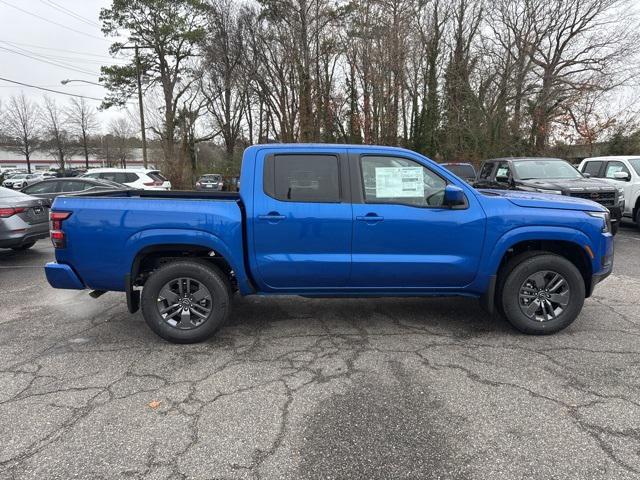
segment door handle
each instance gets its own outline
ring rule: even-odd
[[[368,214],[364,216],[356,216],[356,220],[361,221],[363,221],[369,223],[375,223],[380,222],[384,220],[384,217],[376,215],[377,214]]]
[[[266,220],[270,222],[278,222],[285,219],[287,217],[284,215],[282,215],[277,212],[269,212],[268,214],[264,215],[258,215],[258,219],[262,220]]]

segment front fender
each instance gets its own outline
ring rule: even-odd
[[[512,247],[520,242],[533,240],[558,241],[565,241],[574,243],[578,245],[583,249],[587,246],[593,251],[596,251],[592,242],[586,234],[577,229],[567,227],[549,226],[525,226],[510,230],[502,235],[495,244],[491,252],[484,260],[482,270],[486,275],[495,275],[506,252]]]
[[[205,231],[192,229],[150,229],[138,232],[130,237],[125,244],[126,255],[124,262],[128,268],[127,272],[131,272],[136,256],[146,248],[165,245],[191,245],[209,248],[225,259],[234,271],[241,292],[246,293],[252,291],[244,265],[241,241],[238,245],[229,245],[217,236]]]

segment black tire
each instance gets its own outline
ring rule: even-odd
[[[184,344],[201,342],[210,338],[225,322],[230,314],[232,290],[228,278],[215,266],[202,261],[194,261],[187,260],[173,262],[162,267],[151,275],[144,286],[141,297],[141,308],[143,316],[148,326],[160,337],[171,342]],[[160,291],[169,283],[180,278],[189,278],[195,280],[205,287],[211,293],[210,311],[201,324],[187,329],[182,329],[172,325],[161,315],[158,305]]]
[[[33,241],[21,245],[17,247],[12,247],[13,250],[18,251],[23,251],[29,249],[34,246],[36,242],[34,241]]]
[[[636,209],[636,214],[635,219],[634,219],[636,223],[636,227],[640,230],[640,207],[639,205]]]
[[[620,221],[615,221],[617,222],[613,222],[611,226],[611,232],[614,237],[618,232],[619,230],[619,225]]]
[[[538,252],[533,252],[527,257],[520,256],[513,258],[505,271],[506,275],[503,280],[499,300],[506,319],[514,328],[526,334],[543,335],[555,333],[567,327],[574,321],[581,311],[585,297],[585,285],[583,277],[575,265],[563,257],[554,254]],[[545,271],[561,274],[568,286],[569,296],[567,305],[553,318],[542,321],[527,316],[521,307],[519,297],[521,288],[532,275]]]

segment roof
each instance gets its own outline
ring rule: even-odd
[[[539,161],[543,160],[552,161],[567,161],[561,158],[553,157],[503,157],[499,158],[488,159],[484,161],[511,161],[515,160],[520,161]]]
[[[640,159],[640,155],[607,155],[609,156],[588,157],[583,160],[583,161],[600,160],[623,160]]]
[[[109,172],[107,173],[116,172],[123,172],[140,173],[144,173],[160,171],[158,169],[150,168],[144,169],[146,168],[123,168],[101,167],[97,167],[95,168],[89,168],[85,173],[98,173]]]

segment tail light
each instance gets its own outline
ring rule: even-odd
[[[26,211],[26,208],[21,207],[19,208],[0,208],[0,218],[8,218],[16,214]]]
[[[71,214],[71,212],[50,211],[50,237],[53,244],[54,248],[65,248],[66,244],[66,239],[65,234],[62,230],[62,222],[68,218]]]

